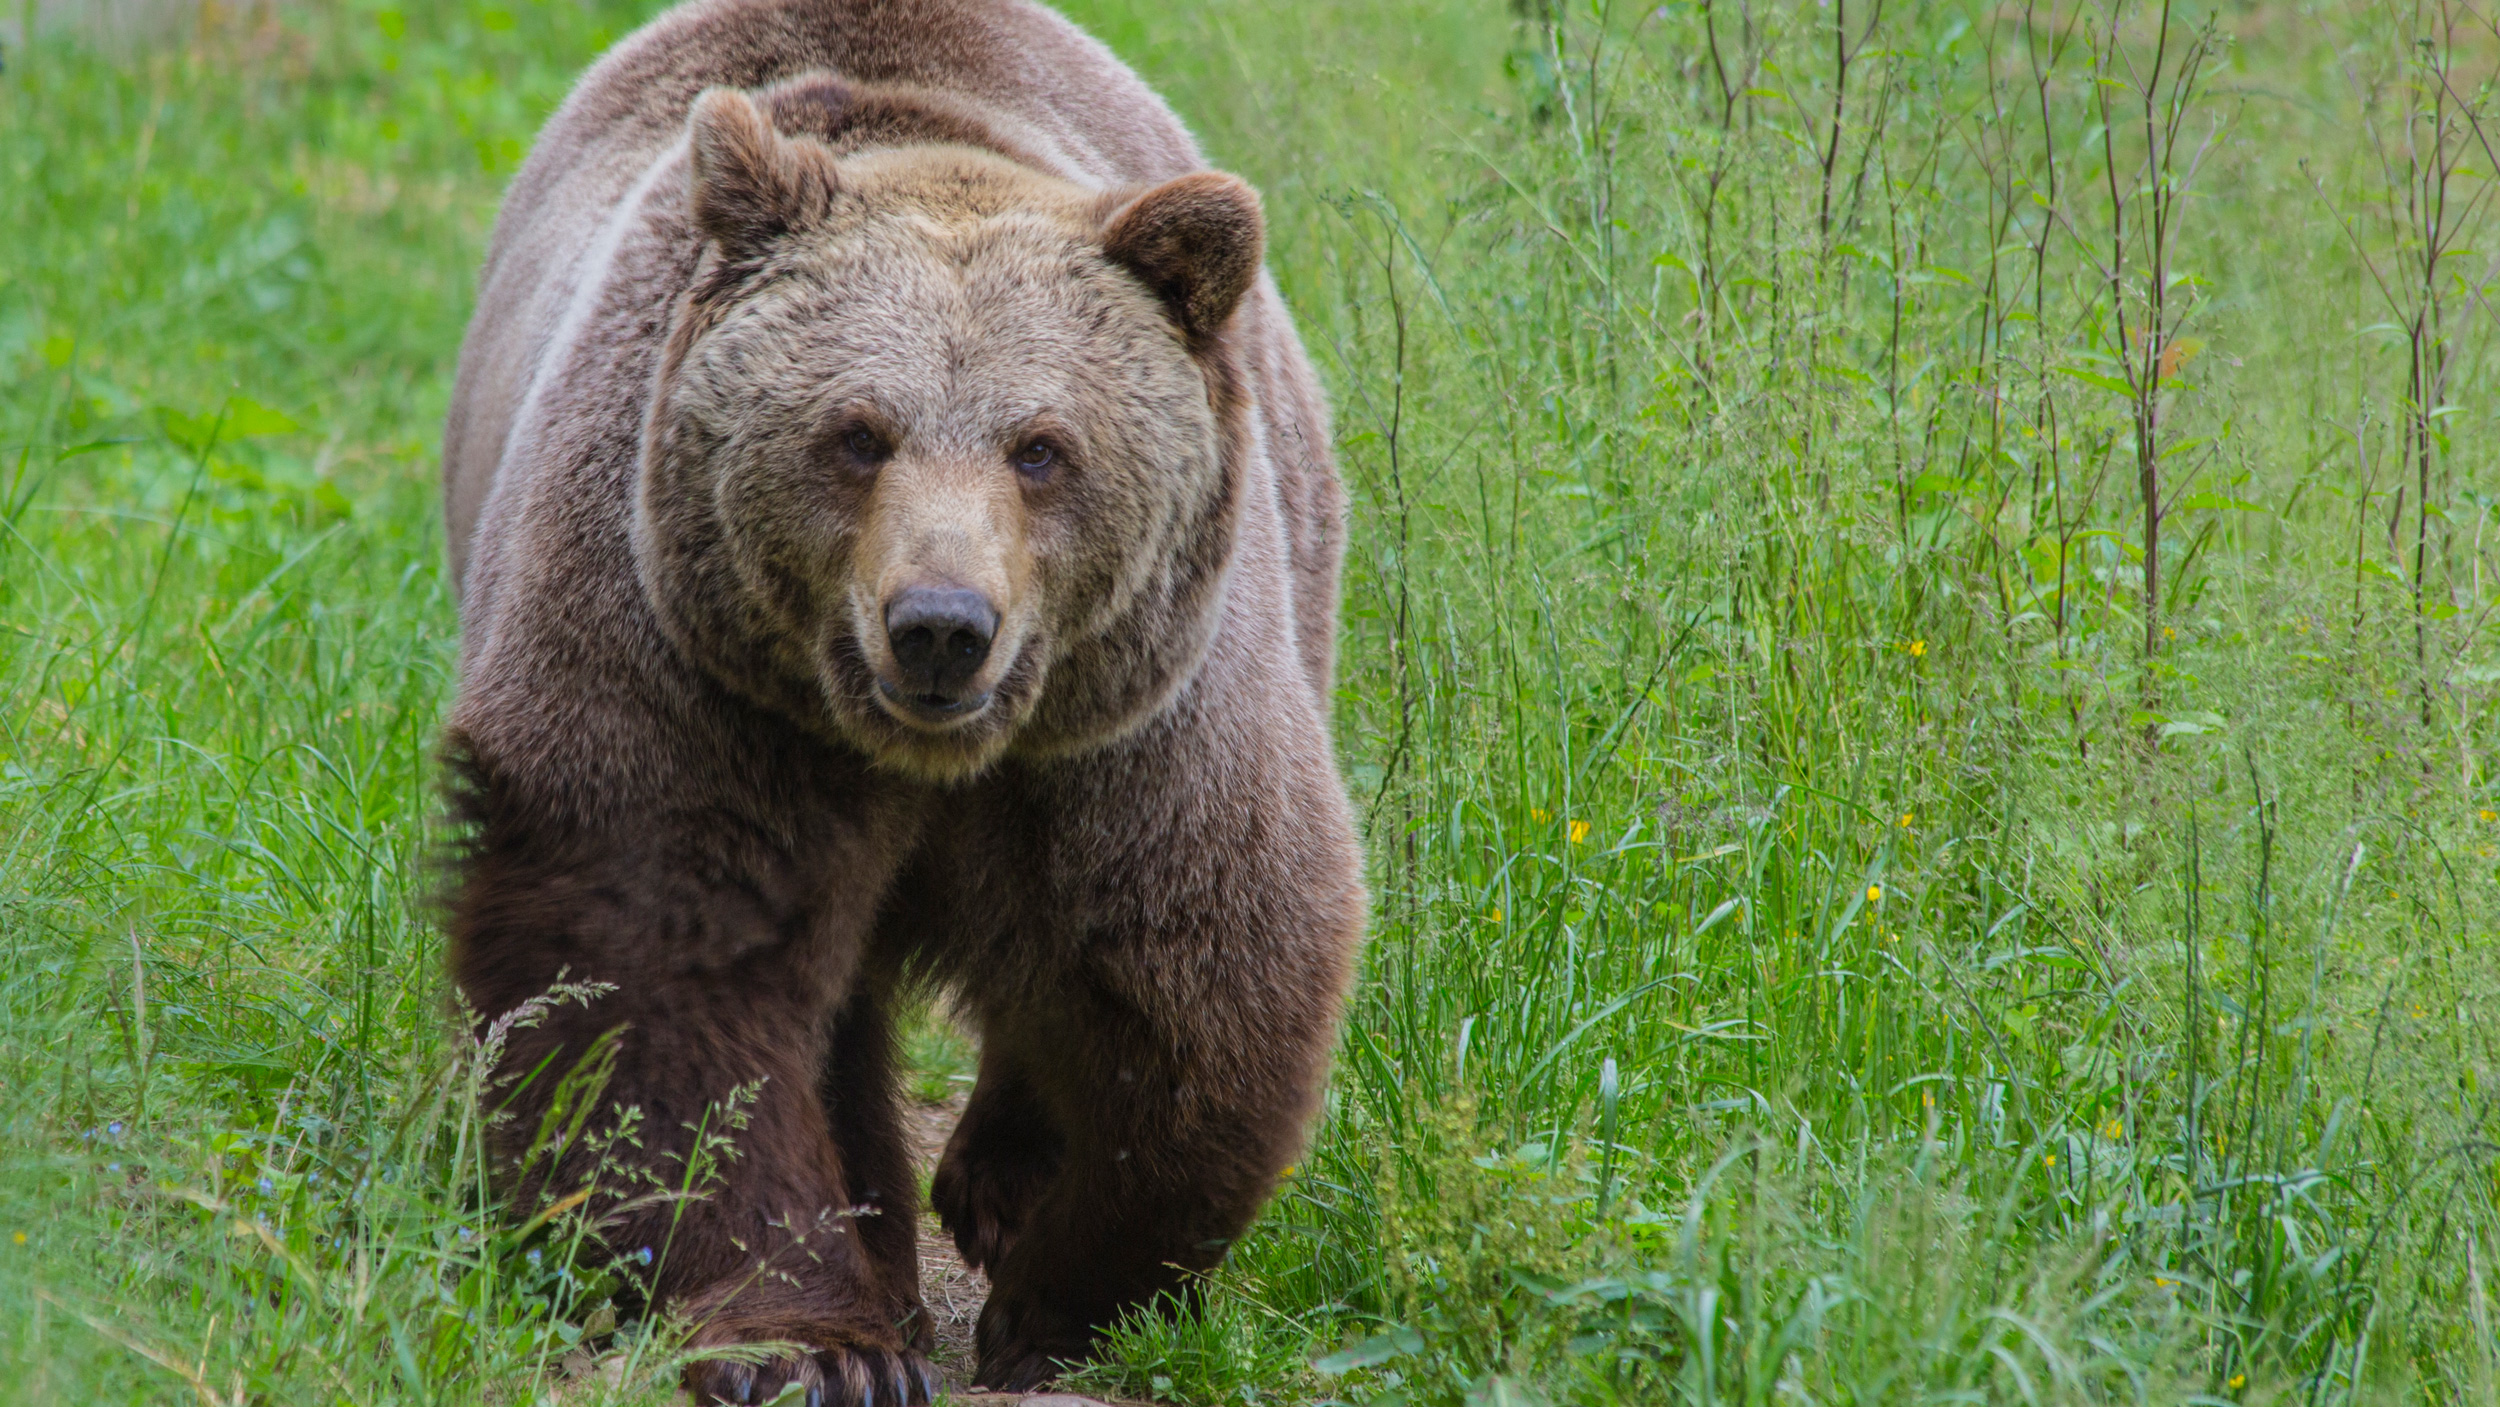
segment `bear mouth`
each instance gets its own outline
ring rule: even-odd
[[[907,693],[893,681],[880,677],[875,681],[878,700],[889,713],[906,723],[925,728],[948,729],[967,721],[986,709],[992,699],[992,691],[986,690],[957,696],[935,693]]]

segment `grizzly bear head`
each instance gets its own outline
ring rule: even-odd
[[[1255,193],[1234,177],[1202,172],[1149,188],[1105,193],[1066,183],[974,145],[917,143],[847,152],[779,131],[747,94],[711,90],[690,114],[687,218],[704,251],[669,331],[645,427],[633,540],[642,583],[674,643],[731,687],[897,770],[932,779],[965,778],[1008,752],[1043,756],[1107,742],[1158,710],[1198,667],[1214,630],[1233,544],[1249,417],[1227,329],[1260,268],[1263,223]]]

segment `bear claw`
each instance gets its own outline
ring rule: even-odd
[[[925,1407],[936,1399],[935,1381],[924,1360],[914,1351],[839,1347],[794,1358],[775,1358],[758,1365],[721,1359],[697,1364],[688,1370],[687,1385],[697,1403],[747,1407],[784,1400],[792,1386],[802,1388],[805,1407]]]

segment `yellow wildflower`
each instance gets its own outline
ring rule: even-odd
[[[1542,808],[1531,808],[1530,813],[1533,822],[1544,823],[1550,819],[1549,813]]]
[[[1581,843],[1585,838],[1590,828],[1589,822],[1581,820],[1571,820],[1568,825],[1569,839],[1574,844]]]
[[[2245,1386],[2247,1379],[2244,1372],[2233,1376],[2228,1382],[2227,1387],[2235,1390]]]
[[[1878,903],[1882,900],[1883,892],[1879,884],[1870,884],[1866,891],[1866,900],[1870,903]]]
[[[2044,1156],[2044,1165],[2051,1167],[2055,1167],[2057,1160],[2056,1155],[2052,1153]]]
[[[2478,812],[2479,819],[2486,823],[2500,821],[2500,813],[2485,807]]]
[[[1927,643],[1922,639],[1914,639],[1907,644],[1907,652],[1915,658],[1923,658],[1927,650]]]
[[[1904,830],[1911,828],[1914,820],[1914,812],[1906,811],[1900,815],[1897,825]]]

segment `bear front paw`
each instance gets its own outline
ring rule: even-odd
[[[798,1356],[774,1356],[759,1363],[721,1359],[698,1362],[687,1370],[684,1383],[697,1404],[760,1404],[780,1401],[812,1407],[923,1407],[936,1399],[935,1381],[925,1359],[916,1351],[857,1347],[821,1349]],[[794,1385],[797,1395],[784,1399]]]
[[[910,1407],[933,1402],[936,1383],[922,1352],[930,1342],[926,1315],[913,1309],[896,1323],[886,1323],[872,1312],[853,1319],[839,1312],[842,1302],[820,1288],[812,1294],[795,1286],[763,1285],[696,1296],[688,1306],[699,1325],[691,1344],[698,1352],[759,1344],[796,1345],[800,1351],[776,1351],[761,1359],[721,1357],[699,1359],[687,1368],[683,1380],[698,1407],[783,1401],[791,1407]]]

